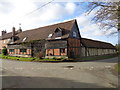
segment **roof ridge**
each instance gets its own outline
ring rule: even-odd
[[[24,31],[19,34],[16,35],[19,37],[19,40],[16,40],[15,43],[20,43],[21,42],[23,38],[27,36],[29,38],[24,42],[29,42],[29,40],[33,40],[44,39],[48,38],[49,34],[54,33],[54,30],[57,28],[61,28],[65,30],[71,31],[74,23],[75,23],[76,19],[71,20],[58,23],[56,23],[54,24],[41,27],[28,30],[26,30]],[[65,38],[69,37],[67,36],[63,37]],[[70,32],[65,32],[68,33]]]
[[[111,43],[98,40],[91,39],[85,38],[81,38],[84,39],[91,40],[92,41],[104,43],[110,44],[113,45]]]
[[[49,27],[60,24],[68,23],[69,22],[73,22],[73,24],[76,20],[77,19],[73,19],[71,20],[65,21],[52,24],[44,26],[43,26],[36,28],[23,31],[22,32],[30,31],[42,28]]]

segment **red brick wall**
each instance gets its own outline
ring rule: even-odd
[[[53,49],[47,49],[46,51],[46,55],[50,56],[50,54],[53,55]]]
[[[61,55],[65,55],[63,56],[67,55],[67,49],[65,47],[65,53],[61,53]]]
[[[27,49],[27,54],[31,54],[31,49]]]
[[[8,53],[11,55],[13,54],[20,55],[31,55],[31,49],[27,49],[26,52],[20,52],[20,49],[14,49],[14,52],[10,52],[8,49]]]
[[[59,57],[60,53],[60,49],[53,49],[54,51],[54,55],[58,55]]]
[[[50,52],[54,57],[54,55],[57,56],[63,56],[67,55],[67,49],[65,47],[65,52],[64,53],[60,52],[60,48],[56,49],[46,49],[46,55],[50,56]]]
[[[9,39],[4,39],[6,40],[0,40],[0,54],[2,51],[3,46],[4,47],[8,47],[7,46]]]

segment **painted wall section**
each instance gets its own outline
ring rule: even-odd
[[[116,53],[116,50],[114,49],[105,49],[93,48],[89,48],[81,47],[81,56],[90,56],[103,55],[112,54]]]
[[[2,53],[3,46],[4,47],[8,48],[7,47],[7,45],[10,39],[3,39],[5,40],[0,40],[0,53]]]

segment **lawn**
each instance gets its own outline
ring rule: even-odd
[[[0,58],[2,58],[2,56],[4,55],[0,54]]]
[[[64,58],[58,59],[54,58],[50,59],[47,58],[41,59],[34,57],[21,57],[9,56],[5,56],[1,54],[0,53],[0,58],[5,59],[15,60],[22,61],[62,61],[63,59]]]
[[[0,53],[0,58],[5,59],[15,60],[22,61],[39,61],[37,62],[42,61],[42,62],[45,61],[43,62],[49,61],[53,62],[51,61],[55,62],[66,61],[89,61],[98,60],[112,58],[118,56],[117,54],[108,55],[98,56],[84,57],[79,58],[75,59],[71,59],[59,58],[50,58],[52,59],[47,58],[41,59],[34,57],[29,57],[31,58],[25,57],[21,57],[9,56],[5,56],[1,54]]]
[[[116,57],[119,55],[117,54],[113,54],[109,55],[105,55],[99,56],[95,56],[83,57],[79,60],[81,61],[89,61],[96,60],[107,59],[111,58]]]
[[[116,72],[117,71],[120,75],[120,63],[119,63],[115,65]]]

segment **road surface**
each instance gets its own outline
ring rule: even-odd
[[[10,60],[0,60],[0,63],[2,63],[1,72],[2,70],[2,87],[5,88],[114,88],[118,87],[118,77],[117,73],[114,73],[114,65],[118,62],[118,58],[111,58],[113,59],[108,59],[95,61],[83,62],[71,62],[53,63],[34,62],[26,62]]]

